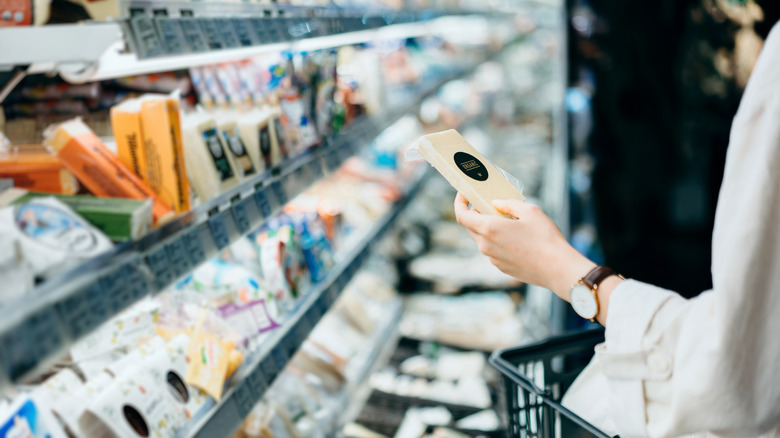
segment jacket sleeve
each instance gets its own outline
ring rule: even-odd
[[[625,281],[614,290],[610,298],[605,343],[597,348],[596,355],[609,389],[610,416],[622,435],[661,437],[708,431],[724,436],[744,437],[755,436],[775,428],[780,422],[780,381],[777,370],[780,362],[780,174],[780,32],[776,26],[768,38],[745,93],[733,125],[713,233],[712,289],[693,299],[687,300],[672,292],[634,281]]]

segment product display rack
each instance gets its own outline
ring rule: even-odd
[[[369,380],[372,375],[388,362],[396,348],[401,336],[399,327],[402,311],[402,306],[400,302],[396,307],[388,311],[389,316],[382,329],[377,331],[368,343],[372,346],[356,361],[362,364],[352,378],[351,383],[341,400],[341,414],[335,418],[334,430],[340,430],[348,423],[356,418],[372,392],[372,388]]]
[[[24,298],[5,304],[9,317],[0,322],[0,387],[21,381],[41,370],[67,351],[72,343],[147,294],[159,292],[240,237],[261,225],[278,211],[291,199],[328,173],[338,168],[344,161],[404,114],[416,110],[420,103],[447,82],[471,73],[482,62],[496,55],[491,55],[467,68],[456,71],[420,87],[420,91],[412,101],[378,115],[364,118],[347,127],[326,145],[286,162],[279,168],[252,178],[178,218],[137,241],[120,244],[110,251],[59,277],[45,283],[36,289],[33,300]]]
[[[127,18],[111,21],[0,29],[0,67],[6,69],[18,66],[27,74],[56,72],[65,80],[74,84],[144,74],[184,69],[196,66],[243,59],[262,54],[291,50],[314,50],[342,45],[389,39],[407,38],[429,34],[434,27],[433,19],[457,13],[431,10],[416,12],[354,10],[337,8],[314,8],[238,3],[133,2],[126,9]]]
[[[384,234],[393,226],[397,217],[416,194],[430,173],[430,169],[426,169],[415,180],[402,199],[394,204],[391,210],[372,225],[359,241],[330,273],[325,280],[313,286],[314,290],[308,293],[289,316],[267,341],[263,342],[261,349],[247,360],[227,384],[229,387],[218,404],[211,399],[201,411],[195,414],[185,427],[178,432],[177,437],[208,437],[223,436],[229,431],[235,431],[252,408],[260,399],[267,388],[280,373],[319,320],[337,299],[346,285],[367,259]]]

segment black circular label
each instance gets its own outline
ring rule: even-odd
[[[478,159],[471,155],[463,152],[457,152],[454,156],[454,160],[460,170],[472,179],[479,181],[486,181],[488,178],[488,172],[486,168]]]

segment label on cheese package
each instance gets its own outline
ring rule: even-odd
[[[148,183],[146,176],[147,164],[145,150],[143,142],[143,136],[141,120],[141,104],[139,99],[131,99],[123,102],[116,106],[111,108],[111,124],[117,146],[117,154],[122,162],[124,164],[143,180]]]
[[[244,178],[255,174],[255,167],[240,136],[240,134],[234,122],[229,124],[223,124],[221,128],[227,151],[232,154],[235,165]]]
[[[220,136],[217,123],[210,115],[198,113],[185,115],[183,129],[185,156],[190,179],[201,202],[206,202],[226,190],[239,184],[240,178],[234,162],[225,147]]]
[[[492,206],[492,201],[498,199],[515,199],[525,201],[525,197],[521,194],[521,187],[515,179],[495,166],[472,146],[455,130],[451,130],[425,135],[416,141],[407,151],[406,156],[407,160],[422,158],[426,159],[452,186],[465,196],[468,200],[481,214],[504,216]],[[514,180],[514,185],[510,180]]]
[[[87,126],[84,122],[77,118],[48,128],[44,134],[44,142],[58,157],[65,166],[95,195],[101,197],[116,197],[136,199],[153,199],[153,215],[156,222],[165,221],[173,216],[172,212],[143,181],[129,169],[123,165]]]

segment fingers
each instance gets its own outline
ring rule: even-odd
[[[455,199],[454,207],[456,216],[458,223],[464,226],[471,232],[476,232],[481,225],[481,224],[485,219],[479,213],[468,208],[468,202],[462,194],[458,193]]]
[[[494,200],[492,204],[499,212],[518,218],[522,215],[523,211],[529,206],[525,202],[518,200]]]

